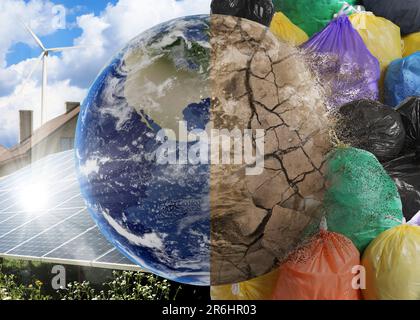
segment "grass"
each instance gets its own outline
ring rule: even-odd
[[[150,273],[131,271],[120,271],[83,267],[65,266],[67,283],[64,287],[55,291],[50,284],[53,276],[51,272],[53,265],[42,263],[5,259],[0,259],[0,300],[172,300],[209,300],[209,288],[183,285],[161,278]]]

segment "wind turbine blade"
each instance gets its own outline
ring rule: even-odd
[[[64,51],[69,50],[83,48],[87,48],[83,46],[72,46],[70,47],[62,47],[47,49],[47,51],[53,52]]]
[[[39,65],[42,60],[43,56],[44,58],[45,53],[43,52],[37,59],[29,73],[26,77],[24,81],[22,82],[22,86],[20,90],[19,89],[19,94],[22,93],[27,84],[35,71]]]
[[[41,41],[30,28],[26,24],[22,22],[23,25],[32,36],[37,44],[38,44],[43,51],[47,50],[46,49],[42,43]]]

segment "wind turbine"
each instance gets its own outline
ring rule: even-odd
[[[23,25],[33,38],[42,51],[35,64],[28,75],[24,82],[24,86],[28,80],[29,80],[41,61],[42,61],[42,76],[41,99],[41,125],[45,124],[44,123],[45,117],[46,96],[47,82],[47,59],[50,53],[54,52],[58,52],[72,49],[81,48],[80,46],[61,47],[53,48],[46,48],[39,38],[26,24],[22,22]]]

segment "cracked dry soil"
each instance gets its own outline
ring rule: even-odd
[[[314,225],[319,224],[324,187],[323,167],[325,156],[331,148],[325,96],[306,64],[303,54],[296,49],[279,41],[265,27],[250,21],[232,17],[213,15],[211,19],[211,66],[210,77],[212,94],[211,125],[217,129],[265,129],[265,169],[261,175],[247,177],[244,165],[212,165],[210,191],[211,219],[211,285],[230,284],[248,280],[271,271],[288,256],[290,252],[302,244]]]

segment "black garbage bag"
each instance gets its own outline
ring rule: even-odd
[[[408,221],[420,211],[420,161],[416,158],[414,154],[407,154],[384,164],[384,168],[396,183],[403,205],[403,212],[404,216]]]
[[[377,16],[383,17],[391,21],[400,27],[402,35],[418,32],[420,31],[420,0],[363,0],[363,3],[367,11],[371,11]]]
[[[368,151],[372,153],[377,157],[379,161],[384,162],[391,160],[397,157],[403,149],[406,135],[400,114],[395,110],[376,101],[366,100],[358,100],[344,105],[337,110],[335,116],[337,118],[336,133],[338,137],[341,141],[354,147]]]
[[[211,13],[218,14],[229,15],[248,19],[249,20],[255,21],[266,26],[269,26],[273,17],[274,13],[274,6],[271,0],[212,0],[211,5]]]
[[[405,128],[406,134],[406,140],[404,148],[403,153],[407,154],[413,152],[415,153],[417,158],[420,159],[420,97],[410,97],[401,103],[397,108],[397,112],[399,112],[401,116]]]

